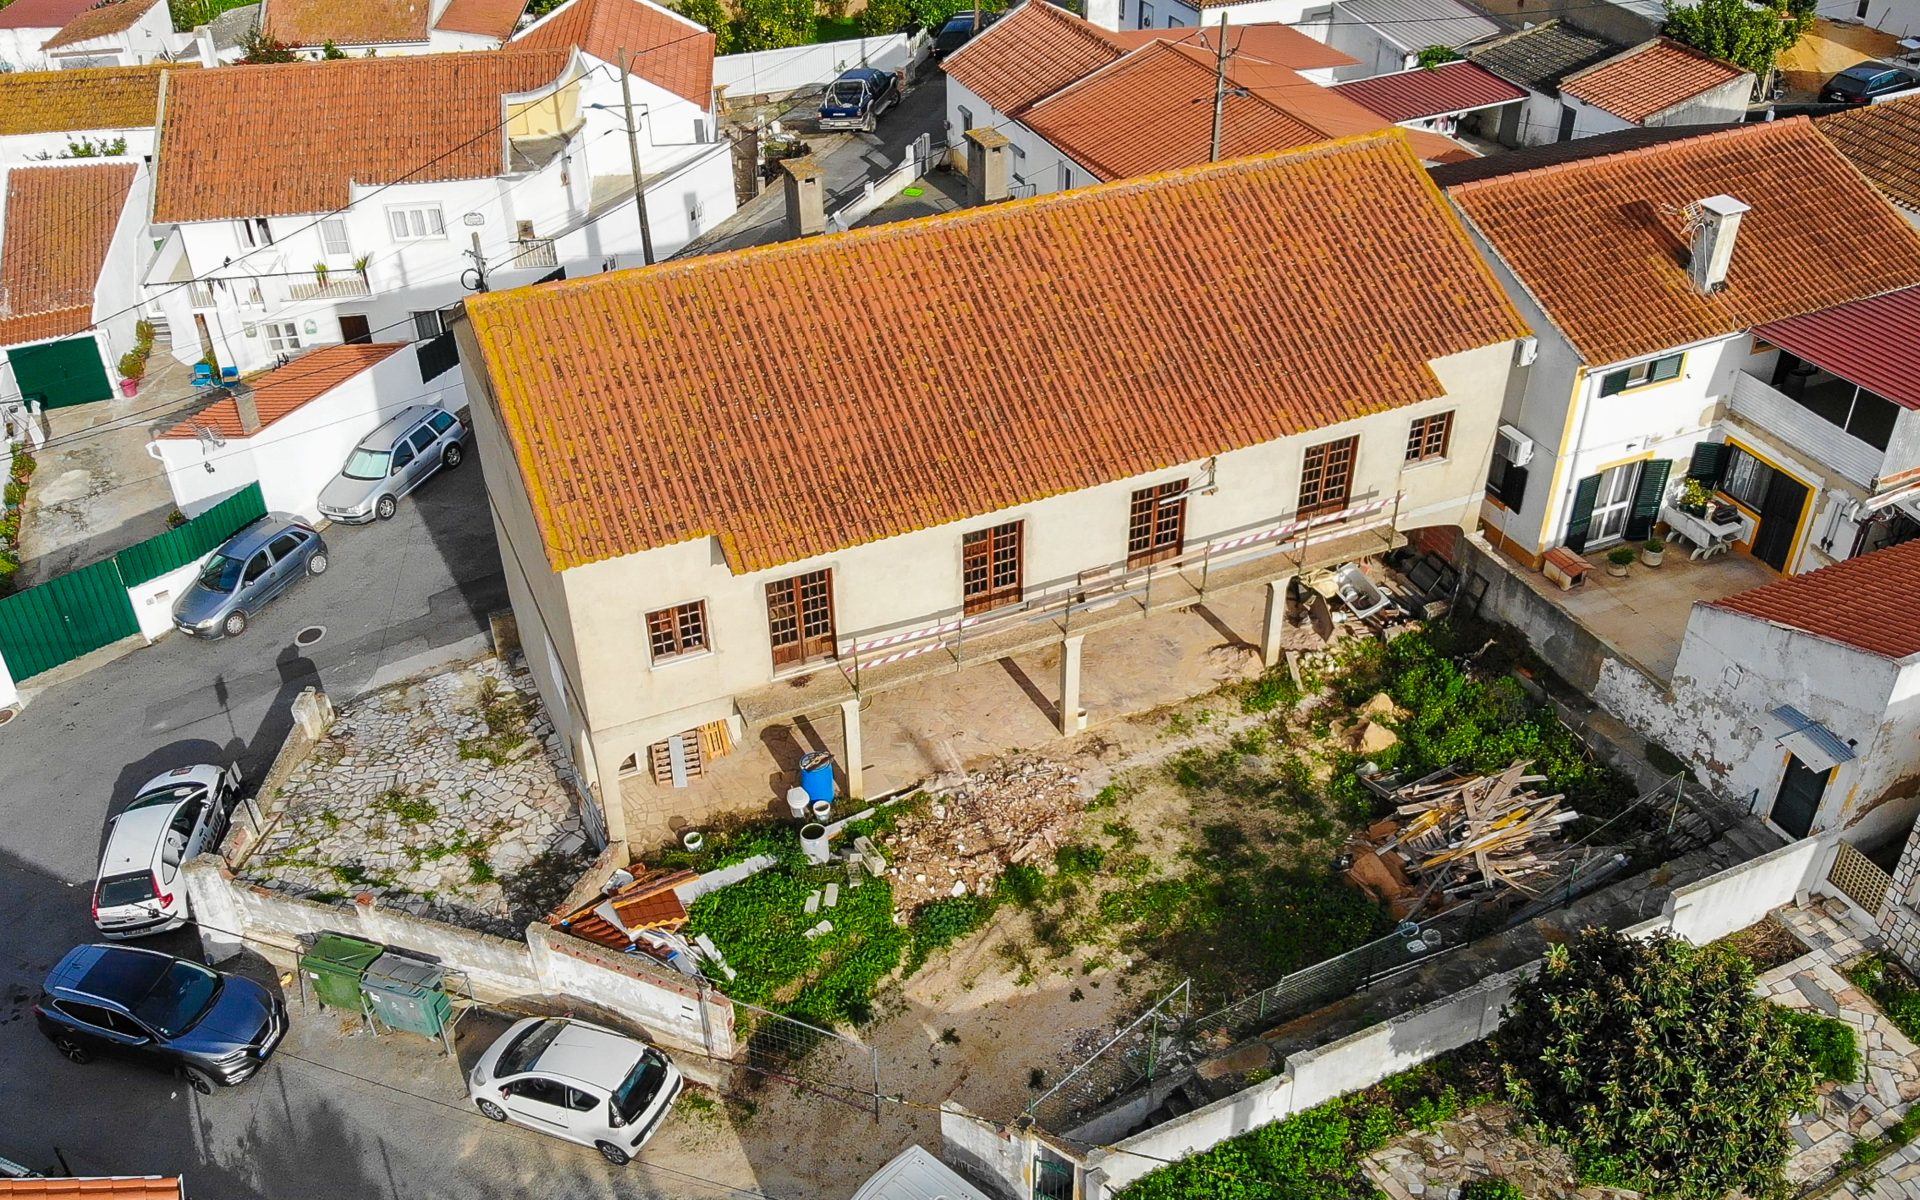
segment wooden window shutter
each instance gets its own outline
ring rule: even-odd
[[[1723,477],[1727,463],[1729,447],[1726,443],[1702,442],[1695,444],[1688,471],[1688,478],[1700,480],[1710,488],[1717,486]]]
[[[1565,538],[1563,544],[1577,554],[1584,553],[1591,525],[1592,516],[1602,479],[1601,475],[1597,474],[1581,479],[1578,483]]]
[[[1651,533],[1653,525],[1658,521],[1661,507],[1672,466],[1672,460],[1651,460],[1643,463],[1634,500],[1625,528],[1624,536],[1627,541],[1644,541]]]
[[[1629,371],[1624,370],[1611,373],[1603,378],[1600,393],[1602,397],[1618,394],[1625,390],[1629,376]]]

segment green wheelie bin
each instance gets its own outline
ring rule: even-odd
[[[384,946],[337,933],[327,932],[321,934],[310,951],[301,959],[300,968],[319,1002],[325,1007],[362,1011],[361,976],[385,951]]]

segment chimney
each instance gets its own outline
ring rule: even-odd
[[[1690,276],[1697,290],[1704,295],[1711,295],[1725,286],[1742,217],[1751,207],[1728,195],[1716,195],[1699,201],[1692,206]]]
[[[251,436],[260,429],[261,424],[254,392],[250,387],[237,386],[231,389],[231,394],[237,408],[243,436]]]
[[[795,239],[823,233],[826,226],[824,206],[824,171],[818,162],[811,155],[783,160],[785,203],[789,236]]]
[[[968,205],[976,206],[1004,201],[1010,198],[1008,153],[1009,139],[996,129],[985,127],[967,130],[964,136],[970,147],[967,155]]]
[[[213,37],[209,25],[200,25],[195,27],[193,33],[194,41],[202,67],[209,69],[219,66]]]

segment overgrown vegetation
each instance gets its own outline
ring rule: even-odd
[[[502,688],[497,680],[489,677],[482,680],[479,692],[479,710],[488,730],[486,734],[457,741],[461,758],[485,760],[496,767],[513,760],[517,751],[528,739],[529,719],[533,711],[532,701],[512,687]]]
[[[1700,0],[1691,6],[1668,2],[1665,34],[1707,54],[1732,63],[1764,79],[1771,72],[1780,53],[1794,45],[1813,25],[1818,0],[1776,0],[1772,3],[1750,5],[1744,0]]]
[[[1815,1072],[1819,1082],[1850,1083],[1859,1078],[1861,1062],[1858,1046],[1851,1026],[1842,1021],[1816,1013],[1785,1009],[1783,1015],[1801,1059]]]
[[[1460,1193],[1460,1200],[1529,1200],[1518,1185],[1508,1180],[1499,1178],[1485,1178],[1469,1181],[1463,1186]]]
[[[1850,981],[1863,990],[1909,1039],[1920,1040],[1920,991],[1902,965],[1886,954],[1872,954],[1861,960],[1848,973]]]

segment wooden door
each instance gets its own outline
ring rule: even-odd
[[[766,588],[773,662],[777,666],[835,655],[831,575],[830,569],[824,569],[768,584]]]
[[[1018,602],[1023,598],[1022,577],[1022,558],[1023,522],[1016,521],[965,535],[963,539],[963,596],[965,613],[970,615]]]
[[[363,314],[355,315],[349,314],[339,316],[339,321],[343,344],[368,344],[372,343],[369,318]]]

